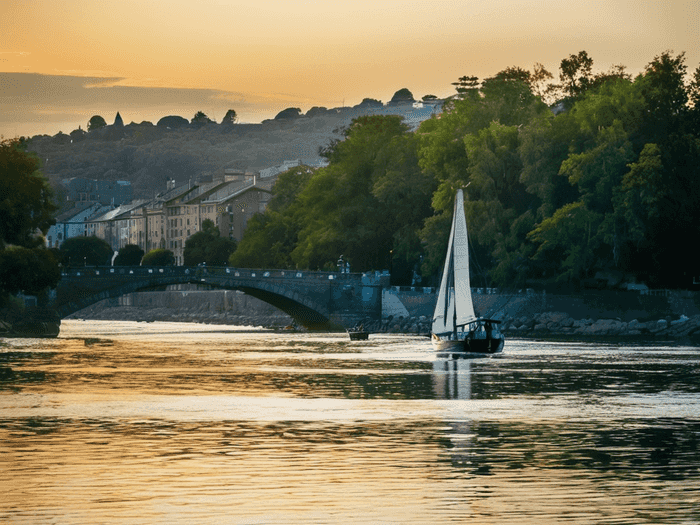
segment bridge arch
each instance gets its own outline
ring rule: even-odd
[[[307,272],[284,270],[262,270],[219,267],[214,268],[200,267],[195,268],[179,267],[150,268],[140,267],[89,267],[73,269],[65,272],[56,290],[54,306],[61,318],[102,300],[141,291],[164,290],[167,286],[177,284],[196,284],[215,289],[239,290],[270,304],[285,312],[301,324],[310,328],[326,328],[332,325],[351,326],[363,318],[381,318],[381,285],[366,280],[362,274],[339,274],[331,272]]]

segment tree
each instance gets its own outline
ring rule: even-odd
[[[371,108],[373,107],[378,108],[383,107],[383,103],[379,100],[371,98],[364,98],[360,104],[356,107]]]
[[[105,119],[101,115],[96,115],[91,117],[87,125],[87,131],[89,132],[97,130],[107,126]]]
[[[236,111],[232,109],[229,109],[222,120],[221,124],[224,125],[231,125],[235,124],[238,120],[238,117]]]
[[[175,263],[175,258],[172,251],[165,249],[154,249],[145,254],[141,262],[142,266],[173,266]]]
[[[268,205],[264,214],[256,214],[247,223],[245,233],[235,252],[229,258],[229,265],[236,267],[258,267],[291,268],[295,266],[291,258],[291,253],[297,245],[298,235],[304,215],[298,195],[306,186],[315,172],[306,166],[298,166],[290,169],[280,174],[272,190],[273,196]]]
[[[192,235],[186,240],[183,255],[185,266],[194,266],[203,263],[210,265],[220,266],[226,264],[230,256],[236,249],[237,244],[235,240],[220,237],[220,233],[218,229],[211,220],[207,219],[202,222],[202,230]]]
[[[466,76],[466,75],[459,78],[458,81],[452,83],[460,98],[465,98],[471,94],[477,93],[480,85],[478,77],[474,76]]]
[[[335,262],[341,253],[360,271],[388,267],[394,235],[402,225],[397,223],[398,209],[392,209],[379,200],[377,195],[389,202],[395,198],[391,185],[385,178],[400,180],[406,170],[417,169],[416,142],[406,145],[402,142],[409,129],[399,116],[377,116],[358,117],[345,132],[346,139],[336,144],[328,154],[330,165],[316,171],[298,196],[292,217],[299,224],[298,243],[290,255],[296,266],[306,268],[321,268]],[[393,150],[404,146],[411,155],[392,155]],[[408,199],[403,202],[398,204],[410,208],[414,203]],[[372,193],[376,186],[378,194]]]
[[[293,119],[298,118],[301,114],[301,108],[290,108],[292,107],[284,109],[275,116],[274,120],[278,120]]]
[[[431,197],[435,215],[426,219],[420,236],[425,246],[423,274],[437,275],[442,265],[448,237],[442,230],[450,225],[456,188],[467,188],[465,205],[471,233],[472,253],[487,275],[503,260],[505,266],[512,266],[505,255],[520,250],[520,244],[526,240],[526,227],[534,221],[534,214],[529,210],[538,208],[539,204],[520,178],[523,166],[520,156],[521,132],[531,122],[551,114],[545,104],[533,92],[529,81],[531,74],[519,68],[509,68],[483,81],[479,89],[476,77],[463,77],[456,83],[461,97],[452,100],[439,119],[426,120],[419,129],[419,163],[424,173],[436,178],[437,188]],[[500,273],[504,277],[510,273],[504,271]]]
[[[651,63],[646,66],[644,74],[637,79],[635,83],[639,85],[645,104],[646,137],[649,142],[659,142],[678,130],[688,110],[687,104],[689,100],[688,88],[685,84],[685,77],[688,69],[685,63],[685,54],[682,53],[674,57],[669,50],[653,59]]]
[[[212,123],[214,122],[202,111],[199,111],[192,117],[191,124],[197,126],[201,126]]]
[[[37,230],[45,235],[54,223],[53,214],[57,209],[52,199],[53,194],[48,182],[39,170],[40,162],[36,156],[25,151],[22,142],[18,140],[5,140],[0,142],[0,250],[9,244],[34,248],[43,241],[36,234]]]
[[[586,51],[581,51],[576,55],[571,55],[561,61],[560,68],[560,79],[563,84],[563,91],[571,98],[575,98],[579,96],[589,88],[593,81],[592,69],[593,63],[593,59],[589,57]]]
[[[104,266],[109,264],[113,255],[113,251],[110,245],[106,241],[95,236],[88,237],[75,237],[67,239],[61,244],[60,251],[64,263],[68,266]]]
[[[114,266],[139,266],[144,255],[144,250],[137,245],[129,244],[120,249],[117,256],[114,261]]]
[[[394,103],[410,102],[414,102],[415,100],[411,91],[406,88],[402,88],[395,93],[390,101],[390,104]]]
[[[558,282],[575,282],[591,274],[596,268],[596,263],[601,260],[595,254],[602,240],[596,234],[603,219],[602,215],[588,210],[583,202],[579,201],[565,206],[556,211],[553,216],[542,221],[528,236],[538,247],[534,257],[546,264],[546,276],[554,278]]]
[[[39,295],[49,288],[54,288],[60,279],[60,273],[58,263],[53,253],[44,247],[42,237],[55,222],[52,216],[57,209],[52,200],[52,192],[47,181],[39,170],[40,163],[37,157],[26,152],[24,141],[16,139],[0,141],[0,307],[11,301],[9,295],[22,291],[34,295]]]
[[[189,123],[186,118],[176,115],[172,115],[161,118],[157,123],[156,126],[160,128],[178,129],[187,126]]]
[[[58,263],[52,251],[42,247],[32,249],[20,246],[12,246],[0,251],[0,289],[11,294],[22,292],[31,295],[39,295],[43,290],[56,287],[61,277]]]

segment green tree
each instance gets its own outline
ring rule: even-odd
[[[39,170],[41,164],[35,155],[27,153],[22,142],[16,139],[0,141],[0,250],[9,244],[33,248],[42,242],[41,237],[36,235],[37,231],[44,235],[48,232],[49,227],[54,224],[53,213],[58,209],[52,201],[53,193],[46,179]]]
[[[165,249],[154,249],[145,254],[141,262],[142,266],[173,266],[175,263],[175,258],[172,251]]]
[[[120,249],[117,256],[114,260],[114,266],[139,266],[144,255],[144,250],[137,245],[129,244]]]
[[[466,188],[466,209],[474,258],[479,260],[486,273],[493,269],[495,256],[502,260],[504,251],[513,249],[515,230],[521,242],[525,241],[524,225],[535,220],[532,212],[515,223],[519,216],[540,205],[520,179],[523,168],[520,152],[522,129],[532,121],[543,118],[548,108],[532,91],[529,73],[518,68],[509,68],[483,81],[480,88],[465,88],[461,97],[447,106],[440,118],[424,122],[419,129],[419,163],[425,174],[434,176],[438,187],[431,197],[436,216],[428,218],[420,235],[426,250],[423,266],[424,273],[436,276],[441,269],[448,235],[439,231],[451,222],[454,198],[457,188]],[[470,77],[463,77],[458,84],[471,82]]]
[[[52,200],[52,192],[48,182],[39,170],[40,164],[37,156],[25,152],[25,142],[20,139],[0,141],[0,308],[12,304],[11,295],[22,291],[45,298],[44,292],[55,286],[60,278],[59,266],[53,252],[44,248],[42,237],[55,222],[52,216],[57,209]]]
[[[202,230],[189,237],[186,241],[183,254],[184,262],[184,266],[193,266],[203,263],[218,266],[226,264],[230,256],[236,249],[237,244],[235,240],[220,237],[220,233],[218,229],[211,220],[207,219],[202,222]]]
[[[87,130],[88,132],[97,130],[106,127],[107,123],[103,117],[99,115],[95,115],[89,119],[87,126]]]
[[[278,268],[291,268],[295,266],[291,258],[291,252],[296,246],[304,214],[298,199],[299,193],[306,187],[314,172],[306,166],[292,168],[280,174],[272,190],[273,196],[268,205],[264,214],[256,214],[247,223],[245,233],[235,252],[229,258],[229,266],[255,268],[269,267]]]
[[[544,275],[560,283],[575,283],[588,276],[595,270],[599,260],[596,253],[601,243],[601,238],[596,233],[604,215],[587,210],[583,201],[566,205],[559,209],[550,217],[541,222],[528,236],[538,247],[533,259],[541,261],[540,267]]]
[[[238,121],[238,117],[236,111],[232,109],[229,109],[222,120],[221,124],[226,125],[230,125],[234,124]]]
[[[687,70],[684,52],[674,57],[670,51],[666,51],[652,60],[646,67],[644,73],[634,81],[638,86],[645,103],[645,112],[644,117],[645,127],[644,131],[645,137],[648,142],[660,143],[671,134],[678,131],[688,111],[689,92],[685,82]]]
[[[113,251],[110,245],[106,241],[95,236],[84,237],[80,236],[67,239],[60,245],[60,252],[64,263],[68,266],[76,267],[88,265],[91,266],[104,266],[109,264],[113,255]]]
[[[560,78],[562,85],[564,91],[569,98],[574,99],[582,94],[590,87],[594,79],[592,72],[593,63],[593,59],[589,57],[586,51],[580,51],[578,54],[569,56],[561,61],[560,68]]]
[[[479,84],[479,78],[475,76],[462,76],[457,81],[452,83],[460,98],[467,98],[474,95],[478,94]]]
[[[43,291],[49,288],[55,288],[61,277],[58,263],[53,252],[43,247],[33,248],[28,248],[20,246],[12,246],[0,251],[0,289],[11,294],[22,292],[31,295],[38,295]]]
[[[407,133],[407,127],[398,116],[368,116],[355,119],[347,131],[345,140],[336,144],[329,154],[330,165],[317,171],[299,195],[300,206],[304,213],[304,220],[299,232],[297,247],[292,251],[292,258],[297,266],[305,268],[321,268],[327,265],[334,265],[339,255],[344,254],[357,270],[386,268],[396,226],[391,210],[381,204],[372,192],[376,178],[386,170],[385,151],[394,145],[393,140]]]

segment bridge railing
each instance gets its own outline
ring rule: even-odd
[[[137,266],[129,267],[95,267],[88,266],[84,267],[67,268],[62,271],[62,275],[69,278],[129,276],[140,277],[155,276],[190,276],[194,278],[204,278],[208,276],[235,277],[257,279],[305,279],[334,280],[348,278],[360,278],[363,274],[343,274],[336,272],[326,272],[295,270],[265,269],[256,269],[207,266],[188,267],[182,266],[150,267]]]

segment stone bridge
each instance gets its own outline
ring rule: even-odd
[[[58,285],[52,305],[62,318],[101,300],[139,291],[164,290],[168,285],[185,284],[196,284],[206,288],[239,290],[275,306],[308,328],[349,327],[364,319],[382,319],[382,287],[388,285],[389,275],[285,270],[243,269],[223,267],[85,267],[65,270]]]

